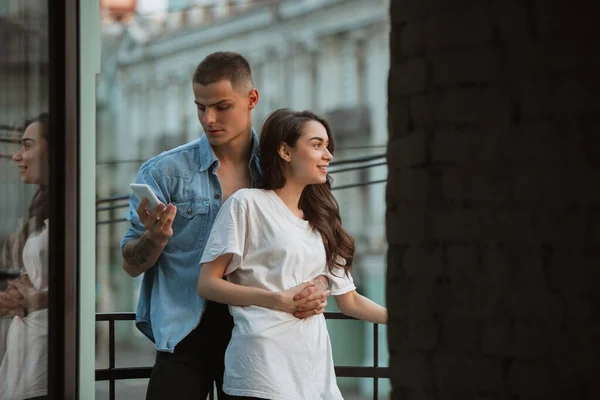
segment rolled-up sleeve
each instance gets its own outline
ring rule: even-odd
[[[329,281],[329,291],[332,296],[337,296],[356,290],[356,286],[354,284],[354,280],[349,270],[347,274],[343,267],[337,267],[333,268],[333,272],[329,270],[329,267],[325,267],[325,270],[320,274],[326,276]],[[338,262],[342,265],[346,265],[346,260],[338,256]]]
[[[330,294],[335,296],[340,295],[356,290],[356,287],[353,281],[350,271],[346,274],[344,268],[335,268],[333,272],[332,272],[327,268],[322,274],[328,278],[330,285]],[[340,260],[344,265],[344,260]]]
[[[125,234],[120,244],[121,250],[129,240],[140,238],[145,231],[145,229],[140,220],[136,210],[140,203],[140,201],[135,194],[131,193],[129,200],[129,208],[125,216],[126,220],[130,223],[128,231]],[[134,183],[145,184],[149,185],[160,201],[167,205],[166,198],[164,194],[164,188],[161,187],[154,176],[152,167],[147,162],[141,166]]]

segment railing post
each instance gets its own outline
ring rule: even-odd
[[[373,326],[374,342],[374,364],[375,372],[377,372],[379,367],[378,362],[378,324],[374,322]],[[373,396],[374,400],[378,400],[378,378],[377,373],[375,373],[373,384]]]
[[[109,323],[109,370],[113,370],[115,367],[115,320],[110,318]],[[111,377],[109,381],[109,400],[115,400],[115,379]]]

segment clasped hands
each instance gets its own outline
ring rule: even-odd
[[[279,298],[277,308],[284,311],[291,313],[298,318],[304,318],[324,313],[327,302],[327,298],[331,292],[327,288],[327,278],[321,276],[312,281],[301,284],[295,287],[279,293]]]
[[[34,311],[41,309],[45,307],[43,299],[42,293],[34,288],[32,283],[27,275],[24,275],[19,278],[9,282],[5,290],[0,291],[0,316],[8,316],[12,317],[16,316],[23,317]]]

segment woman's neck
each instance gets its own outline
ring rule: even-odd
[[[287,207],[295,214],[300,218],[303,218],[303,213],[299,206],[299,201],[305,186],[288,181],[283,187],[273,190],[280,198]]]

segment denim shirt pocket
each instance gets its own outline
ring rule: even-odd
[[[211,232],[206,232],[209,216],[210,203],[208,198],[187,198],[172,202],[177,208],[176,216],[172,226],[173,230],[173,235],[166,246],[172,249],[187,251],[192,250],[200,250],[205,240],[205,237]]]

